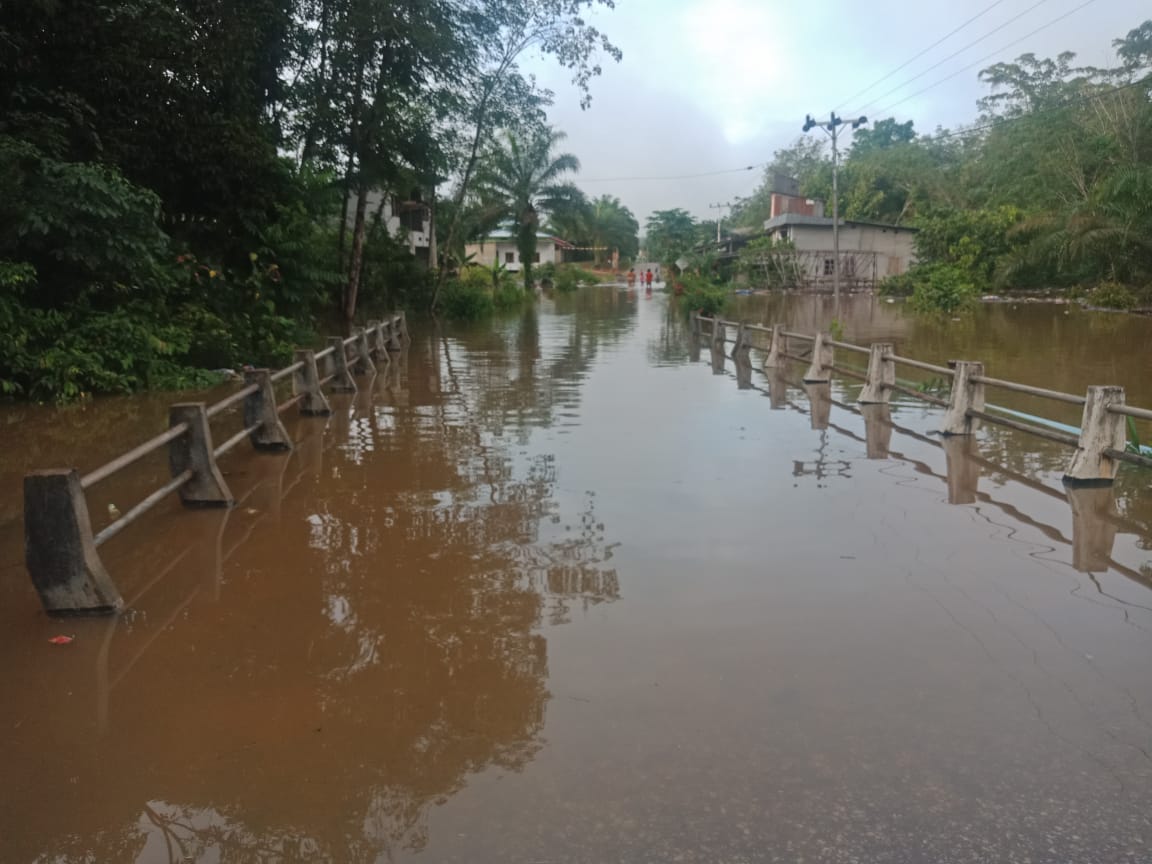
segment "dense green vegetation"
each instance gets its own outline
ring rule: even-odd
[[[0,7],[0,392],[24,398],[61,399],[92,393],[205,383],[207,368],[283,362],[292,343],[306,340],[317,317],[354,321],[372,307],[466,304],[467,279],[447,289],[480,204],[479,171],[500,133],[531,141],[543,132],[550,95],[517,65],[526,52],[548,55],[567,68],[586,99],[602,54],[619,60],[619,51],[585,20],[589,8],[612,0],[171,0],[25,0]],[[426,206],[439,227],[440,253],[424,268],[409,255],[405,229],[390,231],[381,214],[388,196]]]
[[[980,103],[980,117],[971,127],[917,135],[911,123],[888,118],[858,130],[840,170],[841,212],[848,218],[917,226],[920,266],[887,287],[894,292],[911,293],[918,307],[956,309],[985,291],[1045,288],[1085,293],[1089,302],[1112,305],[1152,305],[1152,55],[1152,20],[1113,42],[1119,64],[1111,68],[1079,67],[1069,52],[1047,60],[1027,53],[1012,63],[998,63],[979,72],[991,92]],[[824,138],[808,137],[777,153],[761,187],[734,210],[735,224],[758,228],[768,216],[772,178],[778,173],[800,179],[802,194],[827,199],[831,196],[831,160]]]

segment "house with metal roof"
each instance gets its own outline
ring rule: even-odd
[[[465,256],[475,263],[484,265],[501,264],[510,271],[517,272],[523,267],[514,232],[509,228],[502,227],[488,232],[484,237],[467,243],[465,247]],[[548,263],[558,264],[563,262],[565,253],[574,248],[573,244],[553,235],[537,231],[536,251],[533,266]]]
[[[917,229],[883,223],[841,219],[839,225],[839,249],[841,282],[848,288],[864,289],[873,287],[879,279],[904,273],[916,259],[914,240]],[[789,269],[799,286],[815,289],[832,288],[836,258],[833,249],[833,219],[825,216],[791,212],[783,212],[765,221],[764,228],[766,234],[782,245],[779,256],[788,258]]]

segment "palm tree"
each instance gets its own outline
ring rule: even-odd
[[[637,254],[639,225],[631,211],[623,205],[618,197],[607,195],[602,195],[591,202],[589,222],[592,245],[596,248],[595,259],[597,264],[602,263],[604,250],[616,248],[626,258],[632,258]]]
[[[567,137],[564,133],[547,126],[523,136],[510,131],[504,133],[502,142],[491,150],[478,178],[477,189],[488,215],[511,220],[523,269],[525,289],[533,288],[532,265],[536,252],[536,233],[540,223],[539,211],[550,212],[580,193],[573,185],[558,183],[559,178],[580,168],[579,160],[570,153],[553,154],[553,148]]]

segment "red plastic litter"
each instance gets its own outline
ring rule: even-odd
[[[65,635],[57,635],[48,640],[50,643],[60,645],[68,644],[74,641],[74,637]]]

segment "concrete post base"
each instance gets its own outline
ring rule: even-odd
[[[305,364],[293,375],[293,389],[294,395],[304,394],[298,405],[301,413],[307,415],[327,415],[331,413],[331,408],[321,389],[319,382],[320,378],[315,358],[314,350],[298,349],[294,352],[294,360]]]
[[[984,411],[984,385],[971,379],[975,376],[983,376],[984,368],[982,362],[966,361],[955,361],[952,386],[949,405],[944,414],[939,432],[943,435],[970,435],[979,430],[979,419],[969,415],[969,410]]]
[[[811,363],[802,380],[806,383],[825,383],[830,381],[831,375],[831,367],[834,363],[834,354],[833,347],[830,343],[830,337],[822,331],[816,334],[813,350]]]
[[[210,431],[204,403],[183,403],[170,406],[170,426],[187,422],[189,431],[169,443],[169,464],[171,475],[175,477],[187,470],[191,470],[192,477],[179,487],[179,492],[182,502],[188,507],[231,507],[235,501],[216,464]]]
[[[1124,451],[1126,444],[1126,423],[1123,415],[1108,412],[1108,406],[1125,404],[1125,388],[1114,386],[1093,386],[1088,388],[1086,403],[1084,407],[1078,446],[1063,477],[1063,482],[1069,486],[1109,485],[1114,481],[1119,465],[1118,461],[1106,454],[1108,450]]]
[[[89,513],[79,474],[74,468],[34,471],[24,478],[25,553],[27,569],[45,610],[50,616],[114,614],[123,607],[123,600],[101,561],[94,543]]]
[[[349,368],[343,342],[340,337],[330,337],[328,341],[329,346],[333,349],[331,355],[332,370],[336,376],[332,381],[330,386],[333,391],[354,393],[358,390]]]
[[[891,358],[894,354],[894,346],[890,343],[873,343],[870,347],[870,351],[865,384],[857,399],[860,404],[889,404],[891,392],[890,386],[896,383],[896,373],[895,364]]]
[[[246,384],[255,384],[260,388],[257,392],[246,397],[243,404],[243,421],[246,428],[258,423],[259,427],[249,435],[253,448],[263,451],[284,451],[292,449],[292,441],[281,421],[277,409],[275,394],[269,369],[246,370],[244,377]]]
[[[768,353],[763,362],[763,369],[773,369],[778,367],[781,363],[780,353],[786,353],[785,339],[782,325],[773,325],[770,338],[770,345]]]

